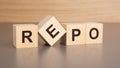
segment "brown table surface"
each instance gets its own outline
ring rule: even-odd
[[[58,43],[60,42],[56,43],[53,47],[46,46],[42,44],[44,44],[43,39],[42,41],[39,37],[39,47],[37,48],[28,48],[18,49],[14,48],[12,40],[12,25],[14,24],[0,24],[0,68],[120,68],[120,29],[120,24],[104,24],[104,42],[103,44],[87,45],[81,45],[65,46]]]

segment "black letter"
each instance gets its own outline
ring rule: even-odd
[[[89,34],[91,39],[95,39],[99,36],[99,32],[97,28],[93,28],[91,29]],[[92,31],[95,30],[96,32],[96,36],[94,38],[92,35]]]
[[[79,36],[80,34],[80,30],[78,29],[72,29],[72,41],[76,40],[75,39],[75,36]],[[79,32],[77,33],[79,34],[75,34],[75,31]]]
[[[32,36],[32,32],[30,31],[22,31],[22,43],[26,42],[25,41],[25,37],[26,38],[30,41],[28,42],[32,42],[32,39],[31,41],[30,36]],[[29,33],[29,35],[27,36],[25,36],[25,33]]]
[[[54,27],[50,32],[49,30],[53,25],[52,23],[46,30],[53,39],[57,34],[58,36],[59,32],[59,31],[53,35],[52,32],[56,30]]]

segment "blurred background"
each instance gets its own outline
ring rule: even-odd
[[[52,15],[56,17],[60,22],[86,22],[93,21],[97,22],[114,23],[119,23],[120,21],[120,0],[0,0],[0,23],[31,23],[38,22],[46,16],[48,15]]]

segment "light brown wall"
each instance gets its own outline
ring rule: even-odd
[[[46,16],[48,15],[52,15],[56,16],[59,21],[64,22],[74,22],[81,21],[79,22],[86,21],[90,21],[107,22],[120,22],[120,0],[0,0],[0,22],[32,22],[38,22]]]

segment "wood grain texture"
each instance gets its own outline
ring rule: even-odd
[[[61,22],[78,22],[76,21],[83,22],[89,21],[102,22],[120,22],[120,0],[0,0],[0,22],[16,22],[14,23],[23,22],[38,22],[46,16],[49,15],[53,15]]]

